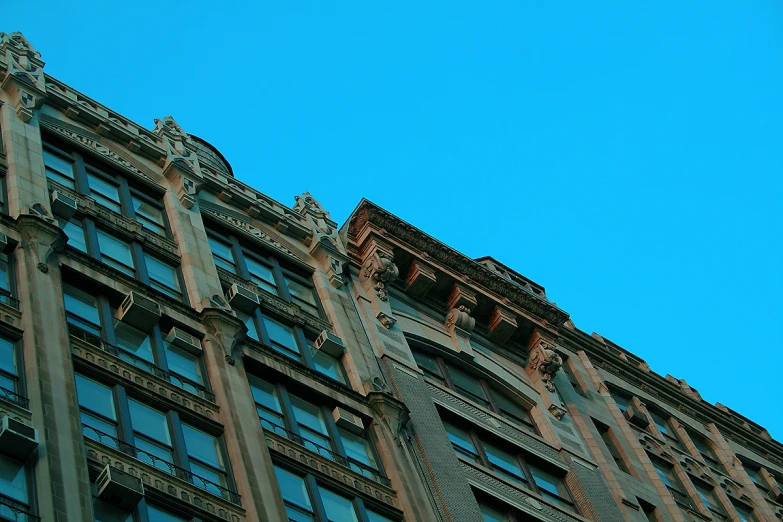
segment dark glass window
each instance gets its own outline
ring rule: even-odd
[[[672,465],[650,454],[651,460],[659,476],[676,501],[681,505],[691,509],[695,509],[693,502],[686,492],[684,487],[676,474]]]
[[[24,515],[30,512],[30,503],[27,472],[26,466],[24,463],[0,454],[0,519],[16,521],[16,520],[25,521],[29,519]],[[18,516],[15,510],[19,511]]]
[[[722,505],[719,501],[714,491],[713,487],[699,480],[692,477],[691,479],[701,499],[710,511],[713,519],[723,521],[729,520]]]
[[[16,343],[4,338],[0,337],[0,397],[27,408],[27,400],[23,397],[22,382],[20,373],[23,366],[21,363],[21,350]]]
[[[609,426],[606,425],[594,419],[592,419],[607,449],[620,470],[629,474],[629,470],[620,452],[618,441],[614,437]]]
[[[660,413],[654,410],[648,409],[653,422],[668,443],[678,448],[682,448],[682,445],[677,435],[675,430],[668,419],[668,414],[661,412]]]

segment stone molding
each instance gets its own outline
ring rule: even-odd
[[[33,427],[32,418],[32,412],[18,405],[6,400],[0,396],[0,419],[7,416],[28,426]]]
[[[95,471],[100,471],[106,465],[110,465],[134,476],[141,479],[145,488],[145,495],[151,494],[148,488],[153,488],[162,495],[171,499],[176,502],[184,502],[205,513],[207,519],[216,517],[233,522],[242,522],[246,521],[244,509],[218,496],[200,488],[184,480],[167,473],[126,454],[86,437],[84,441],[88,460]]]
[[[219,406],[214,403],[180,388],[165,380],[147,372],[95,346],[75,337],[70,337],[71,353],[87,367],[102,373],[108,373],[137,388],[141,388],[154,395],[157,400],[162,400],[169,403],[175,409],[186,409],[193,415],[200,417],[203,421],[213,425],[220,424]]]
[[[349,237],[358,238],[367,225],[371,224],[410,246],[411,251],[415,253],[425,253],[431,259],[435,260],[456,272],[461,276],[466,276],[473,282],[502,297],[509,299],[509,301],[557,326],[561,326],[568,318],[568,314],[545,300],[530,293],[481,264],[438,241],[425,233],[384,210],[367,200],[363,200],[351,216],[348,229]]]
[[[267,446],[276,453],[282,455],[308,467],[320,475],[325,476],[357,491],[395,508],[398,508],[397,496],[394,490],[364,476],[323,456],[309,450],[277,434],[264,429],[264,435]]]

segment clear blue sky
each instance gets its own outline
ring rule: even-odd
[[[561,1],[449,2],[352,2],[174,3],[137,1],[116,3],[42,2],[33,10],[6,10],[0,31],[21,30],[42,53],[47,72],[137,122],[152,128],[154,118],[172,114],[186,131],[213,142],[231,162],[238,178],[291,206],[294,196],[308,190],[342,223],[363,196],[472,257],[492,255],[546,287],[549,296],[570,313],[579,329],[597,332],[646,359],[655,371],[687,379],[710,402],[720,401],[766,426],[775,437],[783,439],[781,306],[783,258],[781,240],[783,185],[783,4],[777,0],[608,2]]]

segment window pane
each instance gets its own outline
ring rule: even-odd
[[[319,315],[318,301],[314,289],[290,278],[286,277],[285,279],[290,294],[293,299],[297,300],[298,304],[303,307],[305,311],[315,315]]]
[[[320,489],[320,494],[329,522],[358,522],[357,516],[354,509],[352,502],[348,499],[325,489]]]
[[[208,240],[213,256],[216,265],[232,273],[236,273],[236,265],[232,249],[229,245],[210,236],[208,236]]]
[[[18,376],[17,372],[16,351],[13,343],[0,337],[0,370],[14,376]]]
[[[133,522],[133,518],[132,514],[107,502],[93,497],[93,510],[95,518],[95,522]]]
[[[133,260],[130,247],[127,243],[111,236],[101,230],[97,230],[97,235],[102,261],[107,264],[129,275],[134,275],[135,271]]]
[[[435,358],[421,352],[413,351],[414,358],[419,367],[424,371],[427,376],[433,378],[441,383],[445,383],[445,379],[435,359]]]
[[[312,513],[312,507],[303,478],[296,475],[276,466],[275,472],[284,502],[288,505],[297,507],[309,513]]]
[[[97,440],[104,444],[117,448],[117,444],[110,439],[102,436],[104,434],[117,439],[117,428],[116,424],[111,423],[95,415],[82,411],[80,414],[80,419],[83,425],[90,427],[88,428],[83,427],[82,431],[84,436]]]
[[[114,322],[114,328],[118,347],[135,356],[149,362],[153,362],[153,358],[150,337],[145,333],[127,324],[115,319]]]
[[[444,427],[446,430],[448,437],[457,453],[466,457],[474,461],[478,462],[478,456],[469,434],[464,430],[448,423],[444,423]]]
[[[143,227],[159,235],[165,236],[165,221],[163,216],[163,212],[160,208],[149,203],[137,197],[133,197],[132,200],[136,219],[141,223]]]
[[[320,452],[321,448],[330,449],[329,436],[320,408],[310,403],[292,395],[291,402],[294,412],[295,419],[299,428],[300,435],[308,441],[320,447],[314,447],[309,444],[305,444],[309,449]]]
[[[261,288],[272,293],[277,294],[277,290],[275,280],[271,269],[246,256],[245,261],[252,281],[256,283]]]
[[[313,347],[311,347],[311,351],[315,368],[319,372],[330,377],[335,380],[344,384],[346,383],[342,367],[340,360]]]
[[[223,469],[222,461],[219,451],[218,440],[214,437],[188,425],[183,424],[182,428],[188,455],[193,458],[197,459],[216,468]]]
[[[69,188],[74,189],[75,187],[73,169],[73,163],[54,154],[44,150],[43,154],[47,177]]]
[[[367,514],[369,522],[393,522],[392,520],[376,513],[369,510],[368,509]]]
[[[100,321],[97,306],[97,301],[95,297],[73,287],[69,285],[64,285],[64,302],[66,311],[69,314],[68,321],[73,324],[98,336],[100,335]]]
[[[86,408],[107,418],[116,421],[116,414],[113,397],[112,390],[108,387],[84,376],[77,374],[75,375],[78,399],[80,406]]]
[[[99,177],[92,174],[88,174],[88,182],[90,190],[90,195],[100,204],[118,213],[122,212],[121,211],[119,192],[117,186]]]
[[[345,450],[346,456],[350,459],[358,462],[374,469],[378,468],[369,442],[362,436],[340,429],[338,430]]]
[[[234,310],[238,318],[243,321],[248,330],[247,332],[247,336],[252,339],[256,341],[260,341],[260,339],[255,323],[252,316],[246,313],[242,312],[238,310]]]
[[[146,265],[151,284],[155,288],[174,298],[179,299],[181,295],[181,291],[176,268],[160,261],[155,258],[145,254]]]
[[[0,492],[7,496],[24,504],[28,503],[27,487],[26,483],[25,468],[24,464],[0,454]]]
[[[7,254],[0,254],[0,291],[5,291],[10,293],[10,274],[9,259]]]
[[[284,421],[281,406],[275,389],[273,385],[254,377],[251,381],[251,390],[256,406],[257,412],[263,428],[282,433],[284,433],[277,428],[284,428]]]
[[[58,219],[60,226],[66,234],[68,238],[68,245],[74,247],[82,252],[86,253],[87,251],[84,232],[81,222],[77,220],[67,221],[62,219]]]
[[[191,472],[196,476],[193,478],[192,483],[219,496],[224,496],[224,492],[219,486],[226,487],[225,474],[219,472],[212,468],[200,464],[195,459],[190,461]]]
[[[149,517],[149,522],[188,522],[189,519],[182,518],[148,505],[147,509]]]
[[[484,449],[488,459],[494,470],[499,474],[507,478],[520,485],[527,487],[527,480],[522,471],[520,465],[515,456],[502,451],[495,447],[485,443]]]
[[[299,360],[299,351],[294,334],[293,329],[267,317],[262,315],[263,320],[266,331],[275,348],[280,348],[282,353],[293,357]]]
[[[202,377],[198,356],[182,349],[169,343],[165,343],[167,363],[170,371],[180,376],[200,384],[204,384]]]
[[[467,396],[470,399],[486,407],[490,405],[483,390],[477,379],[457,367],[449,366],[448,372],[455,386],[457,392]]]
[[[128,402],[130,410],[132,423],[134,431],[138,432],[148,437],[153,440],[158,441],[170,446],[171,442],[166,417],[163,413],[153,409],[131,398]]]
[[[496,510],[484,505],[480,504],[480,508],[484,522],[504,522],[507,520],[504,514]]]

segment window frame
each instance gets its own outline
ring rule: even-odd
[[[34,467],[28,462],[24,461],[5,455],[0,455],[0,466],[4,465],[2,460],[6,460],[21,467],[24,475],[23,479],[26,498],[22,500],[7,495],[6,492],[0,491],[0,517],[5,517],[3,511],[8,511],[18,519],[18,514],[14,513],[17,510],[26,515],[36,516],[37,510],[37,498],[34,477]],[[26,520],[30,517],[24,517],[20,520]]]
[[[591,417],[593,423],[609,453],[617,466],[620,470],[627,474],[631,474],[630,469],[623,456],[621,450],[619,443],[619,439],[614,435],[610,426],[599,421]]]
[[[0,385],[0,399],[6,400],[28,410],[29,404],[29,400],[27,394],[27,383],[25,371],[25,366],[24,351],[21,337],[11,334],[0,328],[0,340],[8,342],[10,344],[14,367],[15,374],[11,374],[0,367],[0,377],[7,376],[6,378],[13,384],[13,390]]]
[[[679,450],[684,451],[684,447],[679,435],[671,422],[671,416],[664,410],[658,409],[654,407],[647,407],[650,419],[650,425],[654,425],[666,442]]]
[[[697,511],[693,498],[691,497],[676,470],[675,465],[653,454],[647,453],[657,473],[677,504],[682,508]],[[666,472],[671,474],[667,476]]]

